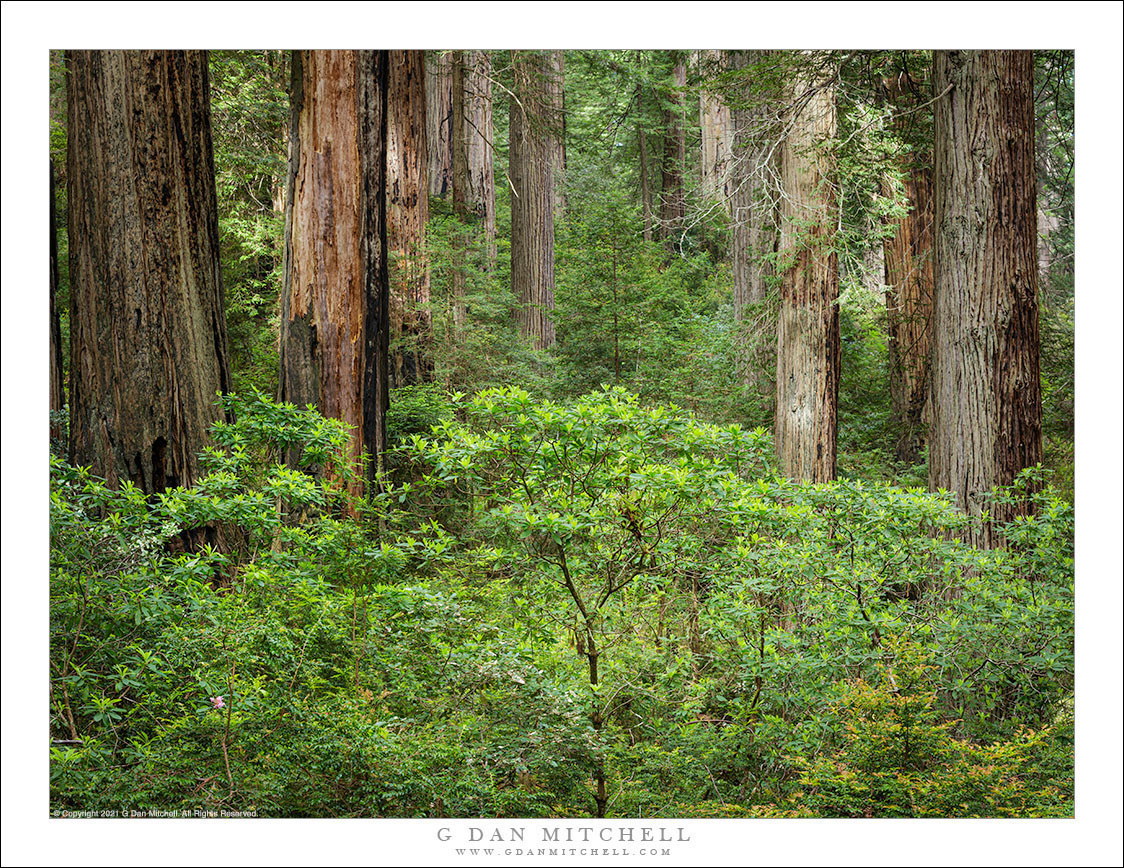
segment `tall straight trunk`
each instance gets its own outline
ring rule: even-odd
[[[684,108],[684,91],[686,84],[686,64],[680,57],[673,68],[672,85],[669,95],[670,107],[665,111],[663,153],[661,162],[662,176],[662,187],[660,205],[660,233],[662,239],[673,243],[678,240],[685,214],[684,170],[686,155]]]
[[[767,279],[771,272],[769,256],[776,252],[777,240],[775,210],[767,192],[767,178],[771,175],[774,164],[770,159],[763,108],[749,101],[748,94],[742,93],[740,106],[730,113],[733,138],[730,182],[732,269],[735,319],[741,323],[744,343],[741,378],[747,386],[755,386],[761,396],[770,395],[767,403],[771,404],[775,391],[774,362],[776,323],[765,317],[761,306],[767,296]],[[733,62],[741,69],[763,60],[763,52],[754,51],[739,54]]]
[[[489,267],[494,269],[497,257],[495,200],[493,107],[491,62],[487,51],[465,51],[464,109],[468,175],[468,204],[483,224]]]
[[[548,96],[549,115],[545,119],[546,135],[553,178],[554,196],[554,215],[556,223],[563,218],[566,204],[565,195],[566,152],[565,145],[566,125],[564,75],[564,56],[561,50],[547,51],[549,63],[546,81]]]
[[[891,408],[897,431],[895,458],[910,464],[917,463],[926,440],[926,426],[929,414],[929,372],[933,295],[933,208],[932,151],[925,149],[908,157],[902,166],[909,211],[904,217],[891,219],[894,235],[885,238],[883,246],[890,369]],[[885,82],[885,90],[898,111],[907,111],[916,104],[912,82],[896,79]],[[889,197],[894,192],[885,183],[883,193]],[[908,132],[899,120],[902,134]]]
[[[522,333],[529,338],[537,349],[545,349],[555,342],[555,330],[550,314],[554,306],[554,214],[555,204],[551,138],[554,104],[547,84],[553,70],[549,58],[538,52],[514,52],[515,93],[510,112],[510,172],[513,189],[511,224],[512,290],[518,302],[516,320]]]
[[[734,134],[731,111],[722,98],[704,86],[699,88],[699,114],[701,134],[700,163],[703,194],[706,200],[720,202],[728,211],[731,207],[730,184]],[[699,72],[704,78],[713,76],[721,72],[727,61],[726,54],[723,50],[708,49],[696,52],[696,65]]]
[[[933,422],[930,443],[929,487],[954,492],[965,511],[978,516],[985,505],[984,494],[994,486],[1009,484],[1021,469],[1038,463],[1042,458],[1036,242],[1036,181],[1034,155],[1033,53],[1029,51],[936,51],[934,57],[935,123],[935,292],[932,375]],[[1002,542],[990,523],[971,535],[974,544],[989,548]],[[1011,508],[993,507],[992,520],[1011,518]]]
[[[836,133],[834,94],[831,86],[810,76],[796,81],[792,94],[795,113],[780,154],[783,189],[781,253],[786,269],[782,279],[777,358],[777,398],[775,424],[775,441],[782,472],[791,479],[818,482],[829,481],[835,476],[837,404],[840,356],[837,257],[833,247],[837,215],[833,183],[834,165],[829,146]]]
[[[452,103],[452,199],[454,215],[460,224],[452,243],[450,270],[451,297],[453,308],[453,322],[457,330],[461,329],[466,321],[465,297],[467,288],[467,253],[470,218],[469,200],[470,182],[468,155],[468,131],[465,109],[466,71],[465,51],[453,51],[451,57]]]
[[[55,176],[54,161],[49,159],[49,253],[50,337],[49,386],[49,409],[53,412],[61,412],[64,403],[62,341],[60,319],[57,304],[57,295],[59,280]],[[52,440],[59,438],[63,435],[64,431],[60,425],[52,423],[50,429],[50,436]]]
[[[427,57],[425,73],[427,140],[429,157],[428,176],[430,195],[446,198],[452,189],[452,79],[449,56],[443,52],[432,52]]]
[[[208,441],[210,426],[222,417],[215,395],[230,386],[220,266],[216,191],[211,132],[207,54],[200,51],[79,51],[67,53],[69,267],[71,287],[70,457],[73,462],[90,467],[115,487],[129,481],[148,494],[195,482],[200,476],[198,455]]]
[[[428,155],[426,137],[424,51],[389,51],[387,142],[387,232],[390,255],[390,340],[394,348],[389,361],[389,386],[397,387],[429,380],[432,376],[432,322],[430,312],[430,266],[426,245],[426,228],[429,214]]]
[[[374,480],[379,458],[386,449],[385,417],[388,400],[388,325],[389,303],[386,206],[388,52],[384,51],[319,51],[294,51],[292,67],[290,176],[287,200],[285,261],[281,303],[281,399],[302,406],[315,406],[324,415],[352,425],[351,457],[357,464],[364,450],[374,458],[366,469],[368,480]]]

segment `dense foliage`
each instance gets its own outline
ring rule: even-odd
[[[773,56],[753,68],[692,65],[683,103],[672,79],[673,51],[566,52],[565,210],[556,217],[556,345],[538,352],[520,337],[512,316],[509,185],[503,179],[512,71],[495,52],[496,259],[479,223],[455,218],[450,201],[431,196],[428,235],[433,381],[393,389],[387,418],[390,446],[377,492],[357,499],[343,423],[265,398],[276,393],[288,119],[287,52],[219,51],[209,57],[221,248],[233,381],[199,484],[148,498],[127,484],[119,490],[64,459],[57,440],[51,452],[51,809],[251,809],[264,816],[1036,817],[1073,815],[1073,53],[1037,54],[1045,468],[1031,468],[992,498],[1020,505],[999,550],[977,551],[961,541],[969,520],[944,494],[924,491],[928,468],[895,462],[882,245],[888,219],[906,213],[902,162],[931,131],[929,109],[898,126],[878,82],[904,72],[923,79],[927,52],[846,52],[826,58],[838,65],[840,329],[839,480],[818,486],[787,481],[773,467],[772,392],[744,364],[768,371],[776,347],[777,263],[770,252],[768,297],[743,316],[733,309],[729,220],[703,190],[692,158],[684,177],[688,215],[672,242],[644,232],[639,153],[657,163],[672,110],[697,118],[698,92],[768,96],[806,60]],[[65,69],[52,53],[51,156],[65,182]],[[56,186],[62,271],[58,300],[67,334],[66,187]],[[699,151],[699,127],[688,123],[688,154]],[[463,296],[453,299],[453,268],[465,275]]]
[[[52,807],[241,808],[284,816],[590,815],[595,809],[594,779],[606,780],[608,815],[742,816],[747,814],[1038,816],[1072,811],[1072,720],[1066,711],[1073,675],[1071,510],[1052,494],[1024,485],[996,496],[1035,498],[1038,513],[1009,527],[1006,550],[975,552],[952,538],[965,519],[938,495],[855,481],[803,486],[780,479],[768,468],[769,435],[702,423],[675,405],[641,403],[634,394],[610,388],[569,403],[538,402],[515,388],[459,398],[430,435],[404,435],[398,461],[402,478],[368,503],[347,500],[344,432],[336,422],[261,399],[226,399],[238,421],[218,426],[209,474],[195,489],[170,491],[151,504],[129,487],[114,492],[82,470],[52,460],[52,732]],[[180,542],[205,525],[222,544],[185,553]],[[297,471],[280,460],[295,449],[302,457]]]

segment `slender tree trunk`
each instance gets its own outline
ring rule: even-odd
[[[643,220],[643,237],[646,242],[650,242],[653,237],[653,229],[654,215],[650,176],[650,166],[647,148],[647,138],[643,113],[643,87],[639,85],[637,98],[638,108],[638,136],[640,172],[641,201]]]
[[[780,154],[783,190],[781,254],[786,267],[782,282],[777,357],[777,393],[775,441],[782,472],[791,479],[821,482],[835,478],[837,402],[840,359],[837,256],[833,249],[837,212],[833,185],[834,165],[828,146],[836,133],[834,95],[830,85],[808,78],[793,86],[794,118]]]
[[[722,203],[727,210],[731,208],[730,183],[734,133],[731,112],[720,96],[700,86],[699,93],[699,112],[701,135],[701,158],[700,162],[703,195],[708,202],[715,201]],[[709,49],[696,52],[696,62],[700,75],[707,77],[718,74],[726,65],[726,54],[723,50]]]
[[[387,134],[387,233],[390,252],[390,340],[394,348],[389,361],[389,385],[394,388],[432,379],[432,324],[430,312],[430,266],[426,244],[426,228],[429,214],[428,157],[426,138],[424,52],[394,50],[389,53],[389,80]]]
[[[545,130],[551,168],[553,173],[554,205],[554,217],[556,223],[563,219],[566,205],[565,194],[566,152],[565,146],[566,124],[564,76],[564,56],[561,50],[548,51],[549,66],[546,81],[548,97],[549,114],[545,119]]]
[[[341,420],[352,426],[351,453],[357,464],[364,450],[374,459],[367,468],[367,480],[374,480],[378,460],[386,448],[385,417],[388,399],[388,299],[386,192],[388,55],[386,51],[299,51],[293,57],[291,154],[289,192],[287,198],[285,262],[281,304],[281,399],[302,406],[316,406],[323,415]]]
[[[933,422],[930,443],[930,487],[954,491],[963,509],[978,517],[985,504],[983,495],[994,486],[1009,484],[1018,472],[1042,458],[1036,242],[1036,181],[1034,155],[1033,54],[1029,51],[938,51],[934,53],[934,91],[942,96],[935,103],[935,291],[932,375]],[[984,525],[971,539],[977,546],[992,547],[1002,543],[991,525]],[[991,519],[1010,519],[1010,508],[992,508]]]
[[[430,194],[444,199],[452,190],[452,78],[448,55],[441,52],[432,52],[427,56],[426,71],[426,110],[427,140],[429,157],[428,176]]]
[[[516,98],[512,100],[510,115],[510,170],[513,189],[511,223],[512,289],[519,305],[516,316],[521,332],[530,339],[537,349],[545,349],[555,342],[555,330],[550,314],[554,306],[554,179],[550,133],[553,102],[547,84],[551,71],[550,59],[538,52],[518,52],[513,54]]]
[[[90,467],[115,487],[129,481],[148,494],[195,482],[199,476],[198,454],[208,441],[210,426],[222,417],[215,394],[229,389],[227,342],[220,272],[216,190],[208,99],[209,81],[205,51],[80,51],[68,53],[68,195],[71,296],[70,460]]]
[[[56,298],[59,285],[59,273],[56,206],[55,173],[53,160],[49,160],[50,175],[49,196],[49,211],[50,233],[49,242],[50,272],[50,316],[49,409],[53,412],[60,412],[64,405],[62,340],[60,320]],[[66,433],[60,425],[52,423],[50,427],[50,436],[53,441],[60,438]]]
[[[910,210],[906,216],[891,220],[895,233],[883,241],[890,365],[891,407],[898,431],[895,449],[896,459],[911,464],[917,463],[926,440],[928,416],[933,290],[932,234],[933,228],[932,152],[925,150],[911,156],[902,167]],[[908,82],[893,80],[884,83],[887,93],[900,112],[906,110],[917,101],[908,97],[912,90]],[[889,196],[894,192],[885,184],[883,194]]]
[[[452,245],[450,269],[450,278],[454,325],[458,332],[466,324],[465,296],[467,289],[467,253],[470,218],[469,199],[471,183],[468,158],[468,131],[465,109],[466,69],[464,51],[453,51],[450,62],[452,86],[452,190],[453,212],[459,223]]]
[[[660,207],[660,231],[662,239],[674,245],[678,240],[685,214],[684,170],[686,155],[684,108],[684,91],[686,84],[686,64],[680,58],[673,69],[671,90],[669,96],[670,106],[665,113],[664,127],[665,131],[663,155],[661,163],[662,173],[662,187]]]
[[[470,206],[483,223],[489,268],[494,269],[497,257],[495,200],[493,106],[490,57],[486,51],[465,52],[465,81],[464,108],[469,186],[467,199]]]

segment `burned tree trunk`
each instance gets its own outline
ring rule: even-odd
[[[281,304],[281,399],[302,406],[316,406],[322,414],[352,425],[351,457],[358,464],[364,451],[375,459],[365,468],[367,480],[375,480],[378,458],[386,449],[385,417],[388,400],[388,288],[386,194],[388,55],[386,51],[303,51],[293,53],[290,173],[287,201],[285,262]]]

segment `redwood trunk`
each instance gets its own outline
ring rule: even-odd
[[[200,51],[80,51],[68,53],[68,195],[71,296],[71,461],[90,467],[115,487],[130,481],[148,494],[195,482],[201,473],[197,455],[208,442],[210,426],[221,418],[215,394],[229,389],[227,342],[220,271],[216,191],[211,135],[207,55]]]
[[[513,55],[516,98],[512,100],[510,115],[510,172],[513,189],[511,225],[512,289],[519,306],[515,315],[522,334],[529,338],[537,349],[545,349],[555,342],[555,329],[549,315],[554,306],[554,180],[550,132],[553,103],[547,83],[551,70],[549,59],[538,52],[520,52]]]
[[[730,109],[718,95],[707,90],[705,86],[699,89],[699,114],[701,134],[701,158],[700,163],[703,195],[708,202],[720,202],[728,212],[731,206],[730,195],[730,174],[733,150],[733,123]],[[700,76],[709,77],[721,72],[726,61],[725,52],[713,49],[696,52]]]
[[[933,341],[933,421],[930,448],[930,487],[954,491],[962,508],[978,517],[990,488],[1010,483],[1018,472],[1042,458],[1036,241],[1036,182],[1034,156],[1033,55],[1031,51],[939,51],[934,53],[934,91],[943,95],[935,104],[935,295]],[[990,547],[1001,542],[992,527],[986,524],[971,537],[976,545]],[[1010,518],[1010,510],[994,508],[991,518]]]
[[[50,159],[49,210],[49,241],[50,275],[49,279],[50,313],[49,409],[53,412],[61,411],[64,404],[62,344],[60,319],[56,300],[59,283],[55,178],[54,162]],[[52,423],[50,427],[50,438],[54,440],[62,437],[65,432],[60,425]]]
[[[429,158],[428,173],[430,195],[445,198],[452,190],[452,77],[448,55],[434,51],[427,59],[425,75],[427,140]]]
[[[494,171],[493,112],[491,65],[488,53],[484,51],[465,52],[464,110],[468,176],[468,191],[467,198],[470,208],[482,222],[489,266],[494,269],[497,257],[496,238],[496,215]]]
[[[818,482],[830,481],[835,476],[837,403],[840,356],[837,256],[833,249],[837,212],[833,187],[834,167],[829,148],[836,131],[834,96],[829,85],[805,83],[812,91],[805,102],[798,87],[793,94],[797,112],[781,150],[781,172],[783,187],[781,257],[786,267],[782,280],[777,359],[777,394],[775,438],[781,471],[791,479]]]
[[[390,338],[392,349],[388,372],[390,388],[414,384],[432,379],[432,322],[430,312],[430,267],[426,244],[426,228],[429,215],[428,156],[426,135],[424,51],[390,51],[387,136],[387,233],[390,252]]]
[[[374,480],[378,457],[386,448],[385,416],[388,399],[388,299],[386,196],[388,52],[382,51],[317,51],[294,52],[289,193],[287,197],[285,265],[281,304],[281,399],[302,406],[316,406],[322,414],[352,425],[351,456],[358,463],[364,450],[376,459],[367,466],[367,479]]]
[[[890,368],[891,406],[897,429],[895,455],[898,460],[911,464],[918,463],[925,442],[928,417],[929,379],[933,293],[933,263],[932,246],[933,222],[932,153],[926,149],[904,160],[905,191],[910,211],[906,216],[892,220],[894,234],[886,238],[883,245]],[[887,81],[887,90],[898,111],[908,111],[917,101],[906,98],[912,91],[909,82]],[[903,123],[898,123],[904,136],[906,130]],[[884,195],[892,195],[891,189],[884,189]]]

